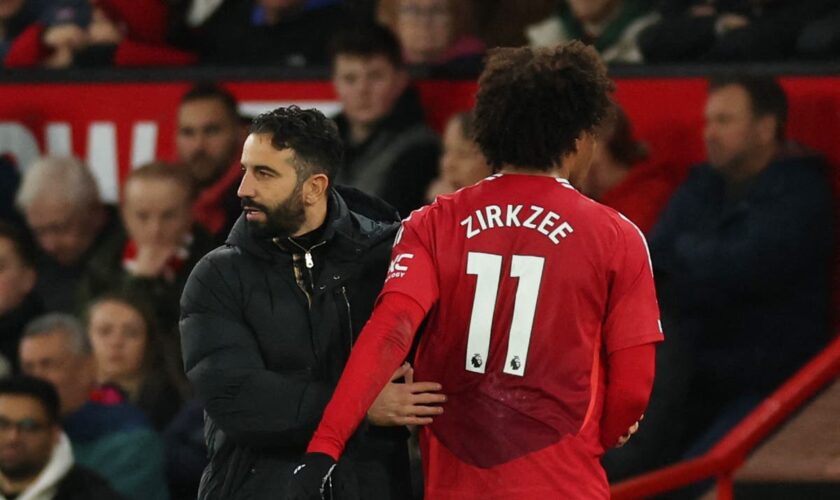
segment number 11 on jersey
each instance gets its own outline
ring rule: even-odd
[[[477,276],[476,287],[467,339],[466,370],[477,373],[484,373],[489,354],[490,340],[501,275],[503,259],[501,255],[476,252],[469,252],[467,258],[467,274]],[[515,298],[505,363],[504,373],[519,376],[524,375],[544,264],[544,257],[512,255],[510,276],[519,279]]]

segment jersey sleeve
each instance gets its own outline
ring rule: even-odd
[[[429,218],[429,209],[420,209],[404,220],[395,240],[391,261],[385,283],[379,298],[390,292],[399,292],[412,298],[428,313],[439,297],[438,277],[432,251],[432,240],[427,225]]]
[[[611,280],[603,338],[608,353],[643,344],[662,341],[663,337],[649,252],[644,237],[639,229],[623,217],[619,222],[619,231],[617,246],[610,270]]]

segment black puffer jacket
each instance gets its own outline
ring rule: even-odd
[[[181,335],[185,369],[200,398],[206,402],[205,431],[211,458],[200,487],[200,499],[248,499],[281,498],[292,470],[304,452],[344,366],[353,342],[370,314],[387,269],[392,241],[398,227],[396,212],[387,205],[354,189],[330,193],[328,216],[319,239],[310,242],[313,267],[308,269],[304,252],[286,250],[296,246],[291,242],[254,239],[242,218],[236,223],[225,245],[205,256],[191,274],[182,297]],[[405,430],[362,427],[351,441],[336,473],[355,493],[348,498],[381,499],[410,498]]]

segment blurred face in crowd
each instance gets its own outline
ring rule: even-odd
[[[0,237],[0,317],[19,306],[35,285],[36,277],[35,271],[27,265],[18,253],[12,241],[6,238]]]
[[[57,443],[61,432],[59,426],[51,422],[45,409],[39,401],[31,396],[12,394],[2,394],[0,398],[0,470],[5,478],[17,482],[35,479],[49,461],[54,447]]]
[[[433,63],[447,48],[452,43],[453,33],[453,19],[448,0],[399,0],[398,5],[395,30],[404,50],[407,62],[412,64]]]
[[[70,203],[60,199],[48,197],[42,197],[35,200],[23,211],[28,225],[40,247],[49,255],[62,265],[68,266],[77,264],[92,244],[99,226],[90,223],[86,216],[92,208],[77,207]]]
[[[94,383],[94,374],[91,356],[77,353],[75,348],[72,344],[70,335],[61,330],[56,330],[45,334],[22,339],[19,349],[22,370],[25,374],[45,380],[53,384],[59,394],[62,414],[67,415],[79,409],[88,400],[88,394]]]
[[[190,198],[187,189],[176,181],[168,178],[137,178],[128,179],[123,194],[122,217],[129,236],[140,246],[178,246],[182,244],[186,235],[191,231],[192,219]]]
[[[753,115],[750,98],[747,92],[740,85],[726,85],[715,90],[710,94],[706,103],[704,136],[709,164],[729,174],[737,175],[756,157],[775,142],[775,119],[771,117],[758,118]]]
[[[271,144],[272,134],[250,134],[246,140],[242,156],[243,177],[238,192],[249,225],[253,233],[259,237],[292,236],[298,235],[306,219],[304,192],[306,181],[300,182],[295,167],[295,155],[293,150],[289,148],[278,150]]]
[[[623,0],[566,0],[572,13],[576,18],[585,23],[590,23],[599,22],[603,20],[615,11],[623,2]]]
[[[443,153],[440,164],[441,174],[444,180],[456,189],[471,185],[492,174],[492,170],[476,144],[464,136],[463,127],[458,117],[449,121],[443,134]]]
[[[407,85],[408,77],[405,71],[397,68],[383,55],[368,57],[349,55],[339,55],[335,58],[333,70],[333,81],[336,92],[342,104],[344,112],[351,124],[370,127],[388,114]]]
[[[242,130],[238,117],[232,116],[220,100],[211,98],[186,101],[179,107],[176,144],[179,160],[188,166],[193,177],[199,186],[206,187],[220,178],[228,169],[234,160],[241,144]]]
[[[0,20],[5,20],[9,19],[19,12],[23,5],[25,0],[0,0]]]
[[[137,376],[142,372],[148,343],[148,335],[147,326],[142,316],[134,307],[117,300],[105,300],[94,305],[90,312],[88,334],[96,361],[98,374],[100,381],[114,381]]]

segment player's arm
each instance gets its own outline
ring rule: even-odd
[[[655,365],[655,344],[663,339],[659,319],[659,313],[649,255],[644,238],[639,230],[628,221],[619,221],[616,252],[612,259],[610,292],[603,331],[607,358],[605,365],[606,377],[606,392],[600,430],[601,444],[607,449],[624,442],[635,429],[634,424],[639,421],[647,404],[653,384]]]
[[[320,500],[327,481],[346,443],[358,426],[370,406],[409,352],[414,334],[427,312],[413,299],[398,292],[383,295],[361,333],[342,375],[332,399],[326,408],[322,421],[310,443],[302,462],[296,469],[285,500]]]
[[[633,433],[647,405],[654,380],[655,362],[655,346],[652,342],[618,350],[608,356],[606,367],[606,392],[600,436],[601,443],[605,449],[624,444],[629,435]]]

